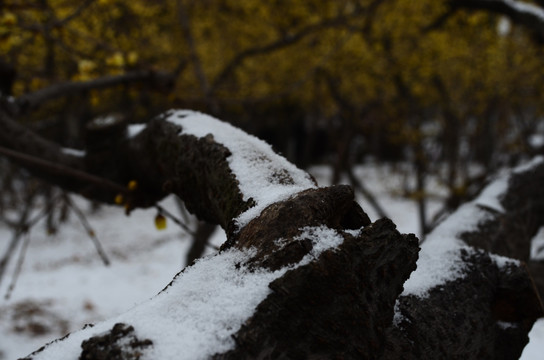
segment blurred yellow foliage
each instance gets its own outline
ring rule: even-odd
[[[95,62],[91,60],[85,59],[79,61],[78,66],[79,73],[84,74],[88,74],[95,70],[97,66]]]
[[[13,26],[17,23],[17,19],[15,15],[13,13],[9,12],[4,12],[0,18],[0,25],[7,27],[9,27]]]
[[[111,56],[106,59],[106,64],[109,66],[122,68],[125,64],[125,61],[123,56],[124,55],[119,52],[116,52]]]
[[[168,94],[151,95],[145,90],[91,92],[89,105],[99,111],[132,101],[142,111],[154,112],[151,103],[158,107],[189,106],[211,110],[211,102],[228,111],[243,113],[249,107],[265,103],[294,103],[306,111],[333,117],[349,104],[358,109],[372,109],[373,119],[353,115],[351,120],[360,129],[382,121],[390,121],[396,136],[409,142],[413,140],[414,118],[432,116],[443,122],[442,110],[447,108],[462,119],[483,116],[492,103],[510,104],[506,111],[530,103],[542,112],[544,85],[542,70],[542,49],[534,44],[529,34],[514,27],[508,34],[499,34],[497,28],[500,17],[481,12],[458,12],[439,24],[434,23],[448,11],[446,2],[430,0],[395,0],[379,2],[368,0],[312,0],[300,1],[208,0],[194,1],[182,0],[69,2],[64,0],[49,0],[46,5],[32,6],[23,0],[16,11],[3,11],[0,16],[0,50],[4,57],[17,66],[19,76],[14,87],[16,95],[63,80],[86,80],[136,69],[180,71],[174,89]]]

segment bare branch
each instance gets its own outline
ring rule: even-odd
[[[59,28],[64,26],[82,14],[85,9],[86,9],[96,1],[94,0],[86,0],[81,3],[71,14],[62,19],[57,19],[55,16],[54,20],[43,25],[34,24],[28,25],[21,25],[21,28],[32,31],[38,31],[46,33],[50,32],[54,28]]]
[[[17,115],[36,108],[45,102],[54,99],[90,90],[111,87],[118,85],[136,82],[151,82],[152,86],[163,87],[169,87],[174,81],[174,77],[171,73],[148,71],[136,71],[114,76],[106,76],[92,80],[80,82],[66,82],[55,85],[27,94],[23,95],[15,100],[14,109]]]
[[[252,57],[269,53],[282,49],[297,43],[308,36],[313,34],[319,31],[334,27],[345,26],[349,19],[354,17],[360,14],[360,9],[348,15],[340,15],[336,17],[324,20],[318,23],[309,25],[303,28],[296,33],[287,35],[279,39],[273,41],[267,44],[253,47],[240,52],[227,64],[213,82],[210,91],[212,95],[222,83],[247,59]]]
[[[202,64],[198,55],[195,42],[194,37],[191,30],[191,26],[189,17],[188,17],[186,8],[184,5],[182,0],[177,1],[178,12],[178,16],[185,40],[189,49],[190,55],[190,60],[194,67],[195,74],[200,84],[201,89],[203,93],[207,94],[209,90],[209,83],[203,69]]]

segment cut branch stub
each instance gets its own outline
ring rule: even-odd
[[[266,208],[261,214],[247,225],[238,233],[231,236],[223,246],[223,249],[233,246],[241,249],[252,247],[258,252],[249,262],[253,264],[275,270],[299,261],[311,248],[311,244],[303,239],[295,239],[300,233],[302,228],[307,227],[324,225],[332,229],[344,230],[349,229],[358,229],[371,223],[367,215],[355,201],[353,191],[350,186],[342,185],[306,190],[285,201],[275,203]]]
[[[395,300],[402,291],[404,282],[415,268],[418,254],[418,242],[414,235],[400,235],[391,220],[383,219],[366,227],[357,238],[343,231],[344,242],[338,248],[326,251],[316,260],[290,271],[269,285],[273,292],[257,307],[255,313],[234,336],[237,344],[235,349],[227,353],[216,355],[216,359],[295,358],[333,358],[356,359],[379,358],[385,350],[386,330],[392,325]],[[277,251],[273,256],[282,256]]]

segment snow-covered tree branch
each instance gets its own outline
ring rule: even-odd
[[[461,208],[427,237],[418,258],[419,244],[414,235],[401,235],[389,219],[372,222],[354,199],[350,186],[318,187],[309,175],[273,152],[270,146],[234,127],[206,115],[189,111],[171,111],[145,125],[122,126],[117,123],[98,122],[92,131],[103,130],[108,142],[104,143],[99,135],[83,154],[63,149],[14,123],[6,114],[0,118],[1,142],[17,152],[44,157],[109,181],[121,187],[129,181],[136,181],[138,189],[124,192],[126,208],[148,206],[170,193],[178,194],[199,218],[221,225],[227,232],[227,241],[218,254],[201,260],[181,272],[159,295],[119,317],[85,328],[30,355],[29,359],[93,359],[117,356],[123,359],[138,357],[159,359],[330,358],[337,356],[350,359],[375,358],[518,358],[527,341],[527,334],[535,320],[543,315],[540,300],[524,264],[491,254],[487,251],[500,251],[501,234],[489,235],[489,222],[500,221],[504,230],[523,213],[510,217],[523,199],[531,198],[533,206],[524,210],[534,215],[543,209],[544,198],[521,190],[544,173],[544,163],[540,158],[491,185],[477,200]],[[18,160],[39,176],[97,200],[112,202],[117,190],[77,178],[73,174]],[[525,236],[530,236],[540,223],[533,223]],[[512,203],[509,193],[522,198]]]

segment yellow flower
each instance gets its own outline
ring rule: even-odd
[[[78,68],[79,72],[83,74],[87,74],[93,71],[96,67],[96,63],[91,60],[83,59],[84,60],[80,60],[78,64]]]
[[[124,198],[122,194],[117,194],[115,197],[114,202],[119,205],[123,204],[124,202]]]
[[[139,57],[137,52],[133,51],[132,51],[128,53],[127,58],[127,63],[130,65],[135,65],[138,61]]]
[[[128,182],[127,188],[131,191],[133,191],[137,189],[138,185],[137,181],[136,180],[132,180]]]
[[[0,24],[3,25],[8,26],[12,26],[16,24],[17,23],[17,19],[15,15],[13,13],[9,12],[5,12],[1,18],[0,19]]]
[[[160,213],[156,215],[155,220],[155,225],[158,230],[162,230],[166,229],[167,225],[166,222],[166,218]]]
[[[125,65],[125,61],[123,56],[122,53],[118,52],[117,52],[105,60],[108,66],[117,67],[122,67]]]

